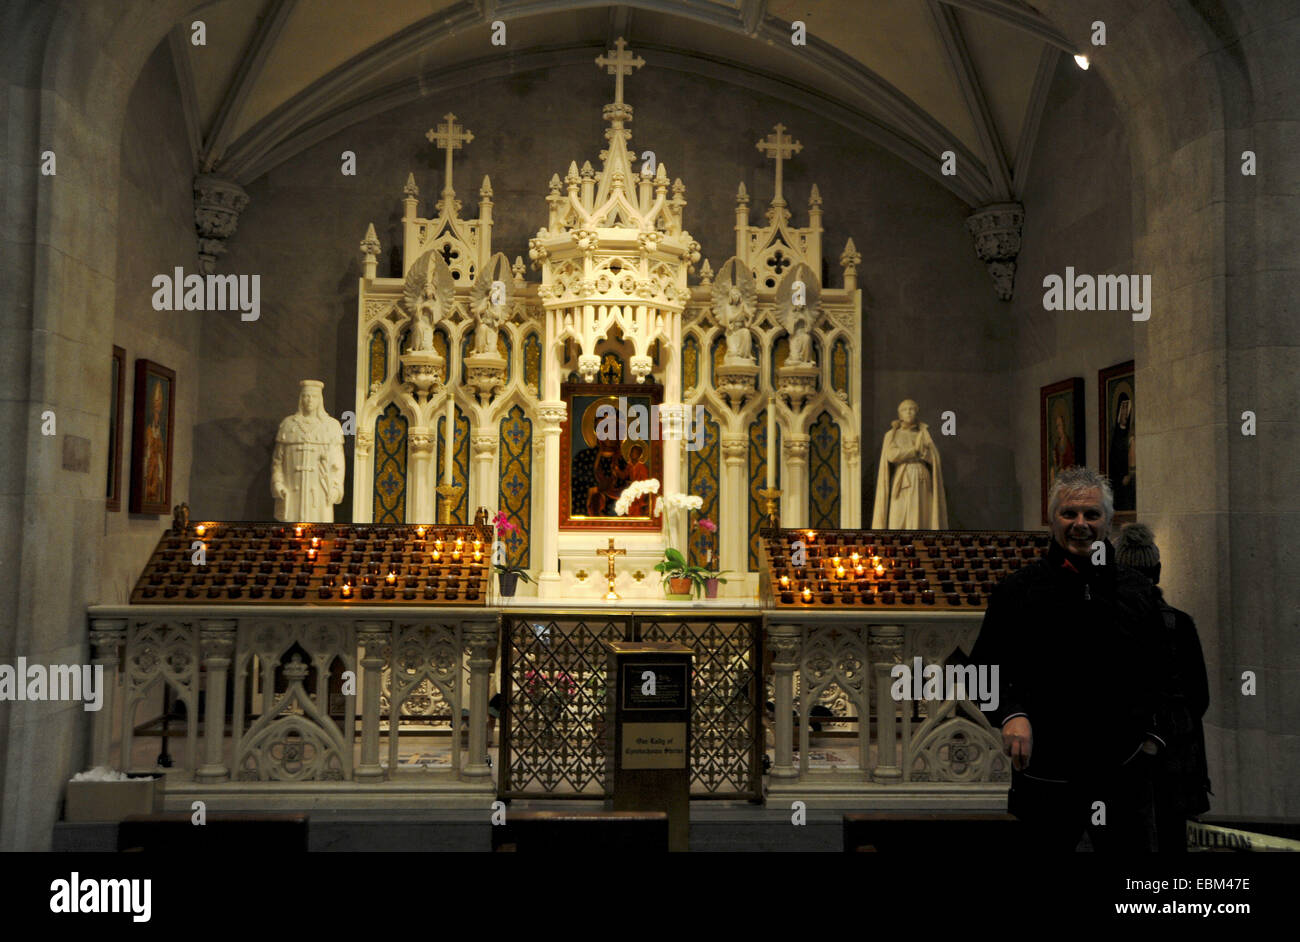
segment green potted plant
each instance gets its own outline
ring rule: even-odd
[[[720,584],[725,584],[728,580],[722,577],[730,570],[717,570],[713,568],[714,556],[713,546],[709,545],[706,548],[706,556],[704,570],[704,589],[706,599],[717,599]],[[697,528],[709,534],[717,534],[717,524],[707,517],[697,521],[691,529]]]
[[[667,588],[667,593],[670,598],[689,600],[693,596],[698,596],[700,591],[705,588],[706,571],[703,567],[690,565],[680,551],[670,547],[665,550],[665,558],[653,568],[663,576],[663,583]]]

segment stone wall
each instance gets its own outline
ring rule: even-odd
[[[1045,311],[1043,278],[1051,273],[1063,277],[1067,266],[1088,274],[1134,274],[1129,145],[1112,96],[1097,71],[1081,71],[1068,56],[1061,57],[1052,83],[1023,190],[1025,221],[1010,316],[1014,324],[1010,377],[1018,524],[1031,530],[1041,527],[1041,462],[1040,391],[1043,386],[1074,377],[1084,378],[1085,449],[1076,451],[1077,463],[1099,469],[1097,371],[1133,359],[1134,333],[1145,328],[1124,312]],[[1141,423],[1142,391],[1137,389],[1136,419]]]
[[[552,173],[564,174],[571,160],[598,162],[609,83],[593,66],[564,66],[474,84],[452,95],[432,95],[362,122],[293,157],[246,187],[251,199],[221,270],[262,275],[263,313],[258,323],[210,315],[203,320],[204,371],[191,498],[196,513],[219,518],[267,519],[270,515],[269,456],[277,422],[294,408],[299,379],[323,379],[332,415],[353,408],[358,243],[372,220],[383,247],[380,274],[395,273],[403,183],[412,170],[421,189],[421,214],[431,215],[442,181],[443,154],[425,140],[425,132],[451,110],[476,138],[456,155],[454,182],[466,216],[476,216],[479,184],[488,173],[494,192],[494,250],[527,257],[527,239],[546,223],[546,185]],[[638,155],[647,149],[687,186],[687,225],[716,270],[734,251],[734,195],[743,181],[751,197],[752,220],[758,222],[772,195],[773,165],[754,148],[779,120],[805,147],[785,168],[785,191],[796,225],[806,224],[809,189],[816,182],[825,203],[823,248],[833,287],[843,284],[838,257],[851,235],[864,259],[859,271],[866,314],[863,413],[864,515],[870,516],[880,439],[902,397],[919,399],[923,419],[935,424],[944,408],[959,411],[959,435],[940,442],[954,526],[987,527],[1017,525],[1006,379],[1008,320],[963,226],[967,208],[937,182],[819,116],[747,90],[656,67],[651,61],[627,86],[635,111],[632,146]],[[349,149],[357,155],[357,176],[340,174],[340,154]],[[349,495],[335,511],[340,520],[350,514],[350,470]]]

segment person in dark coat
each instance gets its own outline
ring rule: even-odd
[[[1107,540],[1113,513],[1113,496],[1106,478],[1087,468],[1072,467],[1057,474],[1048,499],[1053,541],[1046,556],[1005,578],[993,592],[971,659],[976,665],[999,665],[1000,703],[987,717],[1002,732],[1004,749],[1012,759],[1012,781],[1007,810],[1025,823],[1024,834],[1032,850],[1074,851],[1086,831],[1094,850],[1132,852],[1156,849],[1152,794],[1153,757],[1164,743],[1170,677],[1164,627],[1150,581],[1138,573],[1116,563],[1114,548]]]
[[[1186,819],[1206,813],[1210,808],[1211,784],[1209,780],[1202,721],[1209,704],[1209,687],[1202,649],[1194,621],[1189,614],[1168,605],[1158,585],[1161,571],[1160,556],[1151,529],[1138,522],[1124,527],[1115,552],[1120,563],[1141,573],[1153,583],[1172,651],[1172,662],[1174,678],[1168,745],[1157,756],[1154,781],[1155,813],[1158,845],[1161,852],[1187,852]]]

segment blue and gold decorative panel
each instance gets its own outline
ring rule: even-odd
[[[376,419],[372,506],[373,522],[377,524],[405,524],[405,502],[407,490],[407,431],[409,422],[396,405],[390,403]]]
[[[530,566],[531,495],[532,465],[532,423],[520,406],[516,405],[499,422],[500,460],[499,482],[500,494],[500,509],[518,529],[504,536],[508,564],[525,568]]]
[[[766,488],[767,448],[767,410],[758,413],[749,429],[748,480],[748,522],[749,536],[748,569],[752,572],[758,571],[760,558],[759,547],[759,531],[764,525],[766,514],[766,501],[758,493]],[[781,466],[778,458],[776,472],[776,487],[781,488]],[[780,455],[781,443],[781,430],[777,427],[776,455]]]
[[[522,345],[523,351],[523,382],[532,392],[534,396],[540,398],[541,394],[542,374],[542,347],[540,339],[536,333],[529,333],[525,338]]]
[[[712,370],[710,376],[710,382],[716,388],[719,382],[718,374],[723,365],[726,347],[725,342],[725,336],[720,333],[713,341],[711,345],[711,356]]]
[[[810,429],[809,470],[809,507],[810,527],[837,529],[840,525],[840,450],[841,430],[828,411],[823,411]]]
[[[708,518],[715,524],[719,523],[720,474],[720,427],[706,411],[703,432],[702,448],[687,452],[688,493],[703,498],[703,503],[696,519]],[[688,548],[690,564],[703,566],[708,565],[706,561],[707,550],[714,549],[713,567],[717,567],[717,533],[710,533],[698,528],[691,533]]]
[[[368,385],[372,388],[377,384],[383,384],[387,377],[388,359],[388,351],[386,333],[380,328],[376,328],[370,335],[368,347],[369,360]]]
[[[844,393],[847,398],[849,394],[849,365],[850,361],[848,345],[842,337],[835,341],[832,347],[830,370],[831,385],[833,390]]]
[[[688,335],[683,342],[682,346],[680,384],[684,395],[686,391],[696,388],[699,384],[699,361],[700,347],[699,342],[694,335]]]
[[[459,485],[463,488],[459,501],[453,509],[451,523],[464,525],[470,523],[468,512],[469,499],[468,474],[470,456],[469,437],[469,421],[462,409],[456,406],[453,458],[453,483]],[[436,455],[438,484],[444,484],[444,438],[446,422],[445,411],[437,421],[437,450]],[[439,508],[438,519],[442,520],[440,508],[442,499],[439,495]]]

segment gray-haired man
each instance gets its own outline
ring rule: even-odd
[[[1047,555],[1005,579],[994,592],[971,659],[977,664],[999,665],[1001,688],[999,708],[989,714],[990,722],[1001,726],[1004,748],[1012,758],[1013,774],[1008,810],[1025,823],[1029,843],[1041,850],[1074,850],[1086,829],[1097,851],[1133,851],[1154,849],[1150,758],[1163,744],[1160,727],[1169,684],[1163,625],[1149,579],[1117,563],[1108,536],[1113,513],[1113,495],[1106,479],[1090,469],[1074,467],[1058,473],[1048,499],[1053,540]]]

